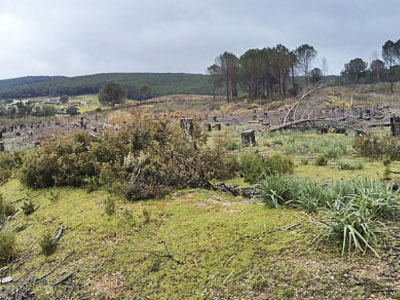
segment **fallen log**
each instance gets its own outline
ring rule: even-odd
[[[306,123],[308,122],[321,121],[331,121],[336,122],[345,120],[348,117],[345,117],[337,119],[330,119],[323,117],[319,117],[317,118],[307,119],[303,119],[291,122],[286,123],[272,127],[271,127],[265,130],[268,132],[272,132],[281,130],[292,127],[293,126]]]
[[[272,132],[281,130],[292,127],[293,126],[310,122],[318,120],[320,120],[320,118],[316,119],[304,119],[290,122],[284,123],[283,124],[268,128],[266,131],[268,132]]]
[[[63,225],[64,224],[61,224],[59,229],[53,241],[53,244],[56,244],[61,237],[63,233],[64,228]]]
[[[385,123],[377,123],[368,125],[368,127],[389,127],[392,125],[388,122],[383,122]]]
[[[53,286],[57,286],[64,283],[69,279],[75,275],[72,273],[69,274],[58,281],[54,284],[53,285]]]
[[[228,186],[224,183],[221,183],[214,186],[213,187],[214,190],[218,191],[218,190],[223,192],[228,193],[235,197],[240,196],[244,197],[245,198],[253,198],[259,195],[259,191],[256,187],[251,187],[243,188],[235,186],[231,187],[232,186]]]

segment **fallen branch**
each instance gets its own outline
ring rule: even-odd
[[[133,252],[140,253],[144,253],[148,254],[161,258],[167,258],[171,260],[179,265],[184,265],[184,263],[176,259],[171,255],[165,242],[163,241],[161,241],[160,244],[163,244],[165,249],[167,253],[166,255],[157,253],[152,251],[137,250],[133,250]]]
[[[65,282],[73,276],[75,275],[72,273],[71,273],[69,274],[58,281],[54,284],[53,285],[53,286],[57,286],[64,283]]]
[[[309,95],[317,89],[318,89],[318,87],[314,88],[314,87],[309,89],[303,93],[295,104],[291,106],[291,107],[288,111],[283,120],[283,124],[287,123],[288,119],[293,111],[293,116],[294,114],[295,115],[301,102]],[[295,116],[294,115],[294,120],[295,120]]]
[[[44,279],[50,275],[63,263],[70,257],[74,254],[75,254],[75,251],[72,251],[63,259],[59,262],[47,273],[43,275],[34,281],[34,283],[36,283]]]
[[[224,183],[221,183],[214,186],[213,185],[213,190],[217,191],[218,190],[223,192],[228,193],[235,197],[240,196],[244,197],[245,198],[250,198],[250,199],[255,197],[259,194],[259,190],[258,189],[254,187],[250,187],[242,188],[235,186],[232,187],[228,186]]]
[[[295,121],[286,123],[266,129],[267,132],[272,132],[281,130],[297,125],[307,123],[307,122],[322,121],[337,122],[342,121],[346,119],[346,117],[341,117],[343,118],[335,119],[322,117],[319,117],[315,118],[309,118]]]
[[[286,123],[284,123],[280,125],[268,128],[266,131],[271,132],[282,130],[290,127],[293,126],[302,124],[319,120],[323,120],[323,118],[321,117],[319,118],[307,119],[303,119]]]
[[[380,123],[370,124],[369,127],[390,127],[391,125],[390,123],[386,122],[384,123]]]
[[[53,244],[56,244],[57,242],[61,237],[63,233],[63,224],[61,224],[59,229],[53,241]]]

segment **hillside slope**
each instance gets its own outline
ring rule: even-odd
[[[59,76],[28,76],[24,77],[16,78],[0,80],[0,93],[16,89],[23,89],[32,86],[51,82],[66,78],[67,77]]]
[[[127,88],[129,92],[129,98],[134,99],[140,98],[140,88],[144,85],[149,86],[152,96],[158,96],[174,94],[212,94],[212,89],[207,75],[197,74],[173,73],[108,73],[106,74],[100,74],[54,79],[56,80],[38,81],[35,83],[27,85],[25,81],[18,85],[19,80],[10,80],[6,82],[0,81],[0,86],[5,86],[0,91],[0,97],[5,98],[19,98],[66,95],[80,95],[97,93],[104,85],[110,82],[116,82]],[[12,86],[9,81],[14,83]]]

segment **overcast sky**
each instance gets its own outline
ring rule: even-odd
[[[327,59],[330,74],[338,74],[343,68],[344,63],[353,58],[360,57],[369,62],[375,50],[380,57],[381,45],[388,39],[399,40],[400,0],[330,0],[172,0],[0,0],[0,79],[30,75],[64,75],[69,76],[109,72],[172,72],[205,73],[206,68],[213,63],[216,56],[225,51],[233,52],[239,56],[250,48],[261,48],[281,43],[292,49],[303,43],[312,44],[319,52],[313,66],[321,67],[323,56]]]

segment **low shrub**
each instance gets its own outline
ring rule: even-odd
[[[10,179],[13,175],[14,171],[20,167],[22,163],[23,152],[0,152],[0,184],[4,183]]]
[[[15,212],[15,208],[10,204],[5,202],[5,201],[1,193],[0,194],[0,219],[6,217],[13,215]]]
[[[392,161],[390,157],[391,156],[384,155],[382,161],[384,166],[386,167],[390,166],[390,165]]]
[[[0,261],[2,262],[7,261],[14,257],[16,252],[15,245],[15,241],[16,241],[14,233],[8,231],[0,232]]]
[[[364,165],[361,163],[352,164],[348,162],[343,161],[339,161],[337,164],[339,170],[360,170],[364,168]]]
[[[372,158],[379,159],[383,157],[387,157],[391,160],[400,160],[400,138],[392,137],[388,135],[379,135],[370,133],[365,136],[357,136],[355,137],[353,145],[358,155]]]
[[[234,157],[227,157],[223,147],[210,148],[205,145],[206,137],[196,123],[193,139],[187,138],[177,124],[171,121],[157,121],[135,114],[128,126],[123,126],[117,131],[105,131],[101,137],[93,138],[83,132],[76,132],[70,135],[60,135],[48,140],[40,147],[31,152],[25,157],[21,172],[21,180],[29,187],[34,189],[55,186],[78,186],[87,185],[89,191],[104,186],[111,189],[118,185],[120,193],[125,192],[129,200],[147,199],[161,196],[173,189],[189,187],[206,187],[210,179],[224,179],[234,177],[238,163]]]
[[[21,207],[22,210],[25,215],[28,216],[32,214],[36,209],[34,204],[32,200],[33,199],[28,199],[30,200],[25,201]]]
[[[309,160],[304,158],[302,158],[300,162],[301,165],[308,165],[309,164]]]
[[[45,256],[49,256],[53,254],[56,250],[56,246],[57,246],[53,239],[49,233],[45,233],[42,237],[40,241],[40,246],[42,250],[42,252]]]
[[[326,166],[328,163],[328,159],[325,155],[321,155],[317,157],[315,161],[315,165],[320,166]]]
[[[225,144],[225,149],[229,151],[232,151],[240,149],[240,143],[236,141],[231,141],[233,142],[229,142],[226,146]]]

